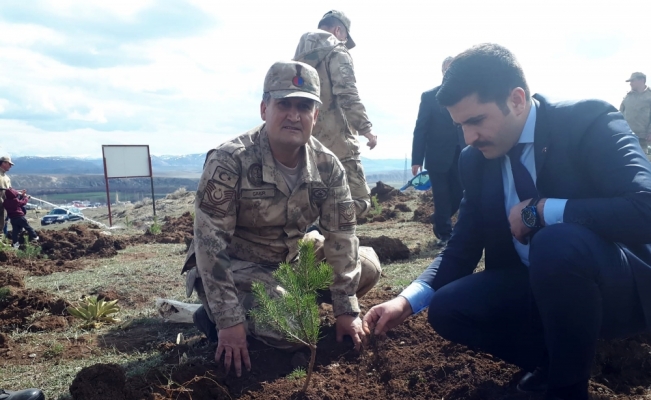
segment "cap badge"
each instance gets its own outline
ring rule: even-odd
[[[301,76],[301,69],[302,69],[300,65],[296,65],[296,75],[292,80],[293,85],[297,87],[302,87],[304,83],[304,79]]]

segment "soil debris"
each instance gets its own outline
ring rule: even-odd
[[[360,246],[365,246],[372,247],[377,254],[380,261],[383,262],[408,259],[410,255],[410,249],[399,239],[391,238],[385,235],[375,238],[363,236],[358,236]]]

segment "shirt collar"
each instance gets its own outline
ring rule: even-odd
[[[531,105],[530,111],[528,116],[524,127],[520,137],[518,143],[534,143],[534,136],[536,121],[536,117],[537,111],[536,102],[532,100]]]

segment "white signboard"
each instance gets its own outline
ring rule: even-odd
[[[149,145],[102,145],[103,155],[105,160],[106,178],[151,177],[150,164]]]

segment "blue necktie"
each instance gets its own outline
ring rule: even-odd
[[[538,193],[534,182],[529,172],[521,161],[521,156],[526,143],[519,143],[508,152],[516,191],[520,201],[525,201],[525,200],[538,197]]]

